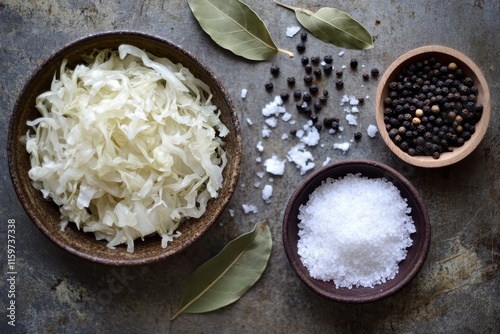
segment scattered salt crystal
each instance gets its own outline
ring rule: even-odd
[[[247,89],[243,89],[242,88],[240,97],[243,99],[245,99],[247,95],[248,91]]]
[[[240,186],[240,188],[244,189],[246,186],[246,184],[245,183],[241,183]]]
[[[282,107],[283,101],[279,95],[278,95],[276,96],[275,96],[274,100],[265,105],[265,106],[262,110],[262,112],[263,116],[268,117],[273,115],[277,117],[278,116],[286,112],[286,108]]]
[[[338,56],[343,56],[345,53],[345,51],[340,51],[338,54]]]
[[[333,281],[336,287],[371,287],[394,278],[399,270],[398,263],[407,257],[407,248],[413,244],[410,235],[416,231],[406,199],[402,198],[397,188],[390,182],[385,179],[371,179],[357,175],[350,174],[340,179],[328,179],[312,192],[307,203],[299,208],[299,238],[297,246],[300,259],[313,278],[325,281]]]
[[[242,204],[242,208],[243,208],[245,214],[252,213],[257,213],[258,211],[257,207],[255,205],[251,204]]]
[[[325,66],[326,64],[326,63],[323,59],[320,63],[321,66]]]
[[[253,125],[253,121],[249,118],[246,118],[246,121],[248,125]]]
[[[356,116],[355,116],[351,114],[347,114],[345,118],[347,121],[349,125],[357,125],[357,120]]]
[[[265,169],[266,167],[266,172],[270,173],[274,175],[282,175],[284,174],[285,164],[286,160],[281,160],[276,156],[272,156],[271,158],[266,160],[264,163]]]
[[[234,209],[228,209],[228,210],[230,217],[234,217],[235,212]]]
[[[347,152],[350,147],[350,143],[349,142],[345,142],[343,143],[334,143],[333,145],[334,149],[337,149],[343,151],[343,153]]]
[[[351,109],[351,112],[354,113],[358,113],[359,111],[358,107],[357,106],[353,106]]]
[[[258,142],[256,146],[256,147],[259,152],[263,152],[264,151],[264,147],[262,141],[258,141]]]
[[[300,129],[298,130],[297,130],[295,135],[296,135],[297,138],[302,138],[304,135],[305,131],[301,129]]]
[[[301,142],[309,146],[316,146],[320,140],[320,136],[319,132],[316,127],[315,128],[310,120],[303,128],[304,130],[304,134],[301,138]]]
[[[266,119],[265,122],[268,126],[273,128],[277,126],[277,121],[279,120],[275,117],[270,117]]]
[[[340,131],[344,131],[344,127],[343,126],[339,126],[338,130]]]
[[[257,172],[256,175],[260,178],[262,179],[265,175],[265,172]]]
[[[264,125],[262,131],[262,137],[266,138],[270,136],[271,132],[271,131],[268,127]]]
[[[255,188],[259,188],[261,184],[261,182],[260,181],[256,181],[255,183],[254,181],[254,186]]]
[[[292,125],[296,124],[296,121],[295,120],[291,120],[290,119],[289,124]]]
[[[371,124],[370,124],[367,129],[367,133],[369,137],[374,138],[377,132],[378,132],[378,128],[375,125]]]
[[[271,177],[267,180],[271,183],[275,182],[274,181],[274,178]]]
[[[342,65],[341,68],[344,69],[348,67],[346,65]]]
[[[262,190],[262,199],[266,202],[268,202],[271,197],[273,193],[273,187],[271,185],[267,184],[266,184]]]
[[[329,129],[328,132],[330,134],[335,134],[336,132],[337,131],[333,129]]]
[[[291,27],[287,27],[286,32],[286,36],[288,37],[292,37],[297,34],[300,30],[300,27],[298,26],[289,26]]]
[[[262,158],[260,157],[258,157],[254,160],[259,163],[262,162]]]
[[[283,121],[287,122],[292,118],[292,114],[287,112],[285,112],[281,118]]]
[[[300,171],[300,175],[304,175],[308,171],[315,167],[314,159],[311,153],[305,149],[304,143],[300,143],[290,149],[287,153],[287,158],[289,162],[293,162]]]
[[[325,157],[327,158],[323,161],[322,166],[325,166],[331,162],[331,158],[329,157]]]
[[[281,137],[282,140],[287,140],[289,138],[288,134],[284,133],[283,133]]]

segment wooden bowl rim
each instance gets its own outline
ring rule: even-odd
[[[484,137],[488,127],[491,111],[490,98],[490,94],[487,82],[483,74],[477,65],[468,57],[456,50],[445,46],[437,45],[429,45],[413,49],[405,53],[396,59],[387,69],[381,79],[377,88],[375,110],[377,127],[382,138],[391,151],[402,160],[417,167],[436,168],[447,166],[455,163],[463,159],[476,149]],[[383,102],[384,98],[383,94],[387,89],[390,79],[397,75],[396,70],[413,62],[413,59],[423,58],[427,53],[431,54],[435,54],[456,59],[459,65],[463,65],[471,71],[477,79],[474,84],[480,89],[481,101],[483,105],[483,112],[480,120],[476,125],[476,130],[472,137],[461,147],[453,147],[454,151],[444,153],[437,159],[427,156],[411,156],[403,151],[393,143],[385,129],[385,124],[383,118],[383,113],[384,109]]]

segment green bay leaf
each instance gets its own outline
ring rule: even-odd
[[[341,47],[350,49],[363,50],[373,48],[373,39],[369,32],[358,22],[347,13],[334,8],[325,7],[320,9],[315,13],[306,9],[289,6],[275,1],[279,5],[294,11],[300,24],[314,35],[314,36],[323,41]]]
[[[272,239],[270,229],[266,221],[255,224],[253,230],[238,237],[227,244],[221,252],[200,266],[190,277],[184,291],[178,312],[172,316],[171,321],[182,313],[202,313],[212,311],[235,302],[258,281],[266,267],[271,253],[272,245]]]
[[[239,56],[246,58],[250,60],[260,61],[269,59],[273,57],[279,52],[287,53],[290,57],[294,57],[292,53],[278,48],[274,42],[267,28],[264,23],[254,11],[246,4],[238,0],[187,0],[193,14],[198,21],[203,30],[212,38],[215,43]]]

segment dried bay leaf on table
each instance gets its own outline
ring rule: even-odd
[[[314,36],[323,41],[341,47],[350,49],[363,50],[373,48],[373,39],[370,33],[358,22],[347,13],[334,8],[325,7],[320,9],[315,13],[306,9],[286,5],[274,0],[278,5],[294,11],[300,24],[314,35]]]
[[[215,43],[239,56],[246,58],[250,60],[260,61],[269,59],[273,57],[279,52],[283,52],[293,58],[293,53],[278,48],[274,42],[267,28],[264,23],[252,9],[244,3],[238,0],[187,0],[193,14],[198,21],[203,30],[212,38]]]
[[[178,312],[172,316],[171,321],[182,313],[202,313],[212,311],[235,302],[256,283],[266,268],[272,250],[272,239],[269,226],[265,221],[255,224],[252,231],[244,234],[229,242],[220,253],[200,266],[189,279],[184,291]]]

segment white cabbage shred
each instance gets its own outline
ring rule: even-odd
[[[27,133],[26,149],[30,153],[31,167],[29,174],[35,187],[42,191],[44,197],[52,199],[60,208],[62,229],[71,221],[86,232],[93,232],[98,240],[105,239],[109,248],[125,243],[129,252],[134,252],[134,240],[156,233],[162,237],[162,248],[179,235],[177,227],[188,218],[199,218],[205,211],[208,200],[217,196],[222,184],[222,173],[227,161],[221,137],[228,135],[228,130],[219,118],[219,112],[212,102],[209,87],[181,65],[164,58],[158,58],[130,45],[121,45],[117,52],[109,49],[95,52],[88,57],[88,65],[78,65],[73,70],[66,67],[66,60],[61,64],[59,80],[55,75],[50,90],[38,96],[36,106],[42,117],[27,123],[33,129]]]

